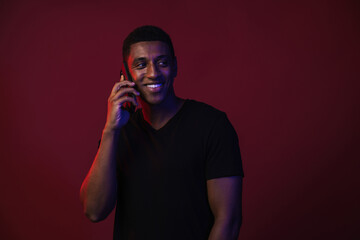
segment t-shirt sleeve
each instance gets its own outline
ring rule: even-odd
[[[244,176],[243,172],[242,163],[239,145],[238,137],[235,130],[228,119],[225,113],[221,113],[215,121],[214,125],[209,133],[206,143],[206,171],[205,175],[207,180],[216,178],[232,176]]]

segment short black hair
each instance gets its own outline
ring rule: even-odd
[[[149,25],[145,25],[137,28],[130,33],[126,38],[123,43],[123,47],[122,51],[123,57],[123,61],[127,61],[127,59],[130,53],[130,49],[131,45],[139,42],[146,41],[161,41],[167,44],[169,48],[171,56],[172,57],[174,58],[175,56],[173,45],[169,35],[163,30],[160,28],[155,26]]]

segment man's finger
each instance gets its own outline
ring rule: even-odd
[[[133,94],[134,96],[138,96],[141,94],[138,92],[133,88],[120,88],[122,89],[118,91],[112,98],[113,101],[116,100],[120,98],[126,94]]]
[[[112,95],[116,94],[116,91],[117,93],[120,89],[121,88],[125,86],[129,86],[130,87],[134,86],[135,84],[134,82],[126,81],[128,80],[123,80],[123,81],[115,83],[112,89],[111,94]]]
[[[124,97],[117,99],[119,100],[114,101],[114,104],[122,106],[125,102],[130,102],[135,106],[137,106],[138,105],[136,100],[132,97],[126,96],[122,96]]]

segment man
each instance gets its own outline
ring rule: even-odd
[[[241,223],[241,210],[242,168],[237,136],[233,128],[224,113],[208,105],[192,100],[184,100],[175,95],[173,81],[177,74],[177,63],[170,37],[162,30],[153,26],[143,26],[134,30],[125,40],[123,46],[123,59],[127,63],[133,82],[123,77],[114,86],[109,97],[107,118],[97,155],[90,170],[81,187],[80,196],[86,216],[93,222],[100,221],[107,217],[116,204],[116,211],[114,227],[114,239],[183,239],[205,239],[216,240],[237,239]],[[131,114],[121,106],[128,102],[135,106],[142,105],[135,113]]]

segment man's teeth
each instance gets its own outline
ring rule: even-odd
[[[156,88],[161,86],[163,84],[150,84],[148,85],[147,86],[147,87],[152,88]]]

